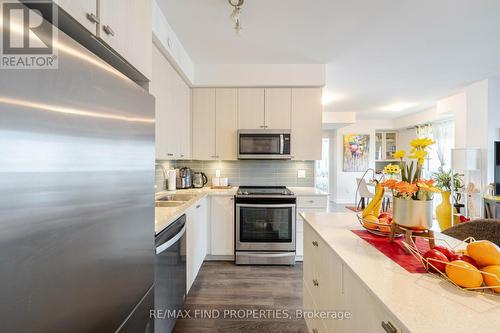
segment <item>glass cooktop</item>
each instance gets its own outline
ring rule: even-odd
[[[276,195],[280,195],[289,196],[295,194],[285,186],[240,186],[237,191],[237,195],[271,195],[275,196]]]

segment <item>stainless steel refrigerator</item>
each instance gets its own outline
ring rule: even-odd
[[[154,304],[154,98],[65,34],[59,31],[58,69],[0,69],[0,332],[15,332],[143,332],[153,328],[148,315]]]

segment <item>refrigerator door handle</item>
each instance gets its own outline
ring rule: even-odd
[[[186,230],[186,225],[184,225],[184,227],[173,237],[169,239],[169,240],[162,244],[157,247],[156,248],[156,255],[160,254],[169,248],[179,240],[184,234]]]

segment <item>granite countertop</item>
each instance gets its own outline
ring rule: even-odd
[[[298,196],[326,196],[329,194],[325,192],[320,190],[313,187],[287,187]]]
[[[301,213],[305,223],[309,224],[351,271],[355,273],[371,293],[411,332],[499,332],[500,322],[500,296],[463,291],[430,273],[420,274],[413,274],[408,272],[351,231],[355,229],[362,229],[353,213]],[[436,232],[436,239],[441,240],[446,240],[451,246],[461,244],[458,240]]]
[[[155,235],[159,234],[162,231],[169,225],[185,213],[189,208],[195,204],[205,196],[235,196],[238,187],[232,187],[228,189],[212,189],[208,186],[203,188],[195,189],[195,188],[172,191],[161,191],[156,193],[154,197],[159,197],[164,195],[180,193],[181,194],[194,194],[193,198],[182,205],[177,207],[155,207]],[[289,187],[297,196],[325,196],[329,194],[312,187]]]
[[[155,235],[157,235],[188,210],[192,206],[204,197],[209,195],[212,196],[234,196],[238,187],[233,187],[229,189],[212,189],[208,187],[198,189],[187,189],[172,191],[163,191],[155,193],[155,198],[157,198],[169,194],[193,194],[193,198],[181,205],[176,207],[155,207]]]

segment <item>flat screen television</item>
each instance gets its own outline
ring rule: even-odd
[[[495,180],[495,192],[497,196],[500,196],[500,141],[496,141],[495,144],[495,170],[494,174]]]

